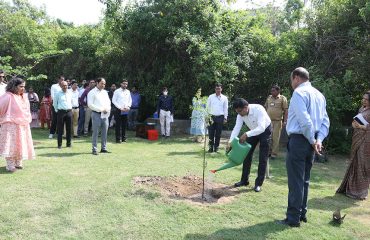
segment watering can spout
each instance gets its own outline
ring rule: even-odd
[[[228,162],[216,170],[211,170],[212,173],[215,173],[219,171],[234,167],[239,165],[242,164],[245,158],[249,152],[251,145],[247,143],[239,143],[239,138],[237,137],[232,140],[231,145],[231,149],[230,151],[226,153],[227,159],[228,157]]]

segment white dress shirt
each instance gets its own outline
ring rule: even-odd
[[[222,94],[221,93],[219,97],[218,95],[217,97],[216,92],[208,97],[207,103],[207,107],[210,114],[216,116],[224,115],[224,119],[227,119],[228,115],[228,100],[226,96]]]
[[[6,90],[6,87],[8,85],[2,82],[0,84],[0,96],[4,94],[5,94]]]
[[[79,106],[79,101],[78,103],[79,96],[79,92],[77,88],[75,91],[71,89],[68,89],[68,91],[70,91],[72,95],[72,107],[74,107],[74,108]]]
[[[60,83],[55,83],[57,84],[53,84],[51,87],[51,97],[54,101],[55,95],[56,93],[63,90],[61,88],[59,84]]]
[[[88,106],[92,111],[99,112],[103,112],[105,111],[110,112],[111,108],[111,102],[109,98],[108,93],[105,89],[100,90],[96,87],[95,87],[88,93],[87,97],[88,101]]]
[[[130,91],[126,89],[124,90],[121,88],[115,90],[112,98],[112,102],[118,109],[129,108],[130,108],[132,104],[132,100],[131,96]]]
[[[264,132],[266,129],[271,123],[270,117],[268,115],[265,109],[262,105],[256,104],[249,104],[249,111],[248,115],[242,116],[239,113],[237,116],[236,123],[230,137],[230,142],[236,137],[237,137],[242,127],[244,122],[250,130],[246,132],[248,138],[249,137],[256,136]]]

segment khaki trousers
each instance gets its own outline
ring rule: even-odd
[[[78,135],[77,131],[78,127],[79,109],[78,108],[76,109],[72,109],[72,124],[73,136],[77,136]]]
[[[278,121],[271,121],[273,131],[272,132],[272,146],[271,155],[277,155],[279,151],[279,144],[281,132],[282,126],[282,121],[280,120]]]

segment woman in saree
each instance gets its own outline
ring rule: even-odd
[[[359,111],[364,120],[360,123],[355,120],[351,123],[354,129],[352,140],[351,152],[350,159],[348,163],[347,171],[341,184],[336,193],[342,193],[351,198],[363,200],[367,198],[370,180],[370,124],[365,124],[370,122],[370,91],[364,94],[362,102],[362,106]]]

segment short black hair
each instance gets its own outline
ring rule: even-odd
[[[162,92],[169,89],[166,88],[168,87],[163,87],[162,90]]]
[[[306,69],[302,67],[297,67],[299,68],[294,69],[291,74],[291,76],[293,79],[296,75],[297,76],[305,80],[309,80],[309,73]]]
[[[273,85],[272,88],[278,91],[280,91],[280,87],[277,85]]]
[[[222,89],[222,84],[220,83],[216,83],[215,85],[215,89],[217,87],[221,87]]]
[[[97,84],[98,82],[99,84],[102,80],[106,80],[104,78],[100,77],[95,80]]]
[[[70,84],[72,85],[76,83],[77,85],[77,81],[76,80],[72,80]]]
[[[44,95],[47,97],[51,95],[51,91],[50,88],[46,87],[44,90]]]
[[[370,102],[370,91],[367,91],[369,92],[364,93],[368,95],[368,99]]]
[[[249,104],[245,99],[241,98],[238,98],[234,100],[233,104],[233,108],[235,109],[244,108],[244,107],[249,105]]]

